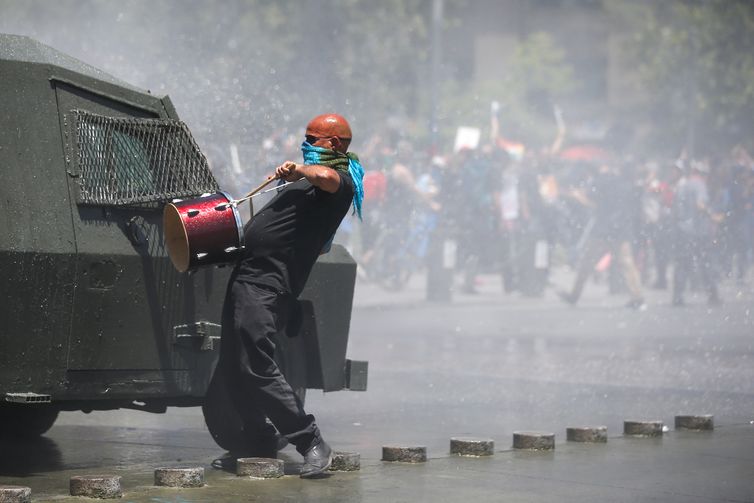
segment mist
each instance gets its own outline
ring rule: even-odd
[[[507,307],[558,312],[569,306],[568,323],[609,331],[629,325],[636,330],[695,334],[693,322],[705,327],[704,337],[714,337],[716,321],[735,324],[736,337],[752,329],[752,274],[754,222],[753,95],[743,63],[735,73],[735,57],[751,62],[754,7],[746,2],[697,4],[605,1],[402,1],[381,2],[318,0],[302,2],[235,1],[0,1],[0,32],[29,36],[152,93],[169,96],[199,144],[221,186],[238,195],[258,184],[279,162],[296,157],[307,119],[330,110],[348,117],[354,130],[353,150],[359,154],[367,172],[363,221],[350,214],[337,237],[359,263],[358,308],[380,299],[448,303],[500,296]],[[583,381],[599,380],[607,374],[605,364]],[[737,391],[752,391],[733,376],[725,375]],[[547,336],[549,328],[533,322],[531,330]],[[702,15],[696,26],[688,25],[696,7]],[[691,304],[695,318],[677,315]],[[721,29],[719,22],[732,17],[739,21]],[[566,379],[560,366],[548,376]],[[625,321],[635,314],[644,322]],[[645,384],[640,374],[630,378]]]

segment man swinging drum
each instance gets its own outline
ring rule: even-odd
[[[349,123],[339,114],[325,114],[313,118],[306,127],[305,140],[302,144],[303,162],[286,161],[275,169],[275,177],[293,183],[281,188],[278,194],[251,218],[244,228],[245,252],[230,276],[222,316],[221,353],[216,372],[222,373],[229,397],[243,424],[242,444],[211,464],[215,468],[234,469],[238,457],[276,458],[280,439],[288,440],[305,459],[300,476],[308,479],[320,475],[328,469],[332,460],[332,450],[323,439],[314,417],[306,413],[302,403],[279,369],[274,358],[276,338],[283,337],[295,302],[302,290],[319,254],[327,250],[339,225],[353,203],[355,212],[361,217],[363,170],[356,155],[347,151],[352,138]]]

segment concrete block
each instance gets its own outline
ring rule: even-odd
[[[570,427],[566,429],[566,435],[567,441],[590,443],[607,443],[607,426],[596,426],[594,427]]]
[[[0,485],[0,503],[31,503],[31,490],[29,487],[8,485]]]
[[[486,439],[462,437],[450,438],[450,453],[453,454],[463,456],[474,456],[478,457],[485,456],[490,456],[494,454],[494,440],[490,439]]]
[[[200,487],[204,487],[204,477],[205,473],[203,467],[173,468],[164,467],[162,468],[157,468],[154,473],[155,486],[178,487],[185,488]]]
[[[121,477],[113,475],[83,475],[81,476],[74,476],[70,478],[69,487],[71,496],[82,496],[101,499],[113,499],[122,497]]]
[[[382,460],[392,462],[419,463],[427,461],[427,454],[425,446],[383,446],[382,451]]]
[[[360,470],[360,454],[356,453],[340,452],[337,451],[333,453],[333,459],[331,467],[328,469],[331,471],[356,471]]]
[[[714,415],[679,415],[675,417],[675,426],[676,430],[684,430],[707,431],[714,430]]]
[[[658,420],[651,421],[624,421],[624,435],[639,437],[662,437],[663,433],[663,422]]]
[[[514,432],[513,437],[513,447],[516,449],[539,450],[553,450],[555,447],[555,436],[553,433],[539,432]]]
[[[239,458],[237,461],[237,475],[261,479],[278,478],[284,476],[284,460],[268,458]]]

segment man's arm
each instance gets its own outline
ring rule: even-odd
[[[335,170],[326,166],[318,165],[308,165],[298,164],[291,161],[287,161],[275,169],[276,176],[290,182],[305,178],[313,185],[329,193],[334,193],[338,191],[341,182],[340,177]]]

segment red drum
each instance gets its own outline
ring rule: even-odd
[[[243,252],[244,242],[241,219],[235,204],[231,204],[232,199],[224,192],[205,194],[198,198],[189,200],[175,200],[164,207],[163,219],[166,247],[171,260],[176,269],[181,272],[190,271],[202,266],[225,264],[238,260]]]

